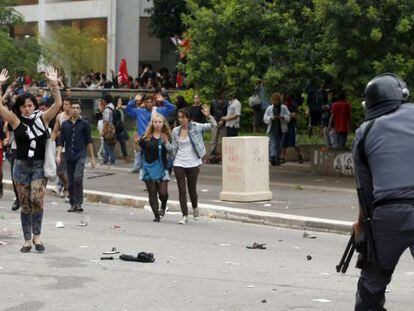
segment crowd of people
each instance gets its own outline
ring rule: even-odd
[[[179,72],[174,72],[172,75],[167,68],[162,68],[158,71],[153,71],[152,66],[150,65],[144,65],[139,75],[135,78],[127,74],[124,76],[120,73],[116,74],[112,69],[110,78],[105,73],[93,72],[83,75],[77,85],[77,87],[91,89],[110,89],[114,88],[133,89],[140,89],[153,90],[157,88],[168,89],[182,89],[184,86]]]
[[[8,71],[4,69],[0,74],[0,118],[2,127],[1,152],[6,146],[11,165],[11,173],[15,195],[12,211],[21,209],[21,219],[24,241],[21,252],[25,253],[30,252],[33,246],[39,252],[46,250],[41,238],[45,191],[48,180],[53,180],[46,168],[51,162],[56,163],[55,173],[59,178],[62,190],[70,205],[68,212],[83,212],[83,176],[88,152],[92,169],[96,164],[89,120],[82,117],[80,102],[68,96],[70,92],[60,93],[58,73],[51,67],[45,74],[48,84],[50,97],[45,101],[45,93],[30,88],[21,90],[13,83],[7,85]],[[139,179],[145,183],[154,215],[154,221],[158,223],[165,213],[168,196],[168,181],[173,170],[177,179],[180,204],[183,216],[179,223],[184,224],[188,223],[187,186],[191,201],[195,220],[199,218],[197,192],[196,188],[199,169],[206,151],[203,139],[203,133],[216,127],[216,122],[207,105],[197,107],[206,122],[200,123],[193,121],[191,109],[185,105],[179,110],[160,94],[148,95],[139,95],[124,106],[116,103],[110,94],[104,94],[99,107],[102,122],[101,133],[103,146],[104,164],[115,164],[113,146],[125,130],[122,119],[123,112],[136,119],[137,133],[135,140],[141,149],[137,157],[140,169]],[[49,143],[57,146],[56,153],[51,158],[48,149]],[[161,201],[161,208],[158,203],[158,196]],[[182,98],[176,100],[178,106]]]
[[[154,221],[158,222],[164,217],[168,199],[168,182],[172,174],[176,177],[182,216],[180,224],[188,223],[187,190],[192,204],[194,219],[198,219],[197,179],[202,161],[219,162],[221,158],[219,143],[221,138],[238,136],[242,117],[242,104],[234,95],[226,98],[223,92],[209,105],[203,104],[199,95],[194,95],[192,104],[186,102],[182,96],[176,96],[172,104],[167,92],[158,88],[152,93],[138,94],[125,104],[124,99],[104,93],[99,103],[96,119],[102,145],[96,153],[93,147],[90,122],[81,115],[81,103],[71,97],[71,90],[62,88],[61,80],[55,69],[49,69],[44,75],[49,90],[18,85],[14,82],[7,85],[8,74],[4,69],[0,75],[1,92],[0,121],[1,130],[0,149],[0,169],[5,149],[11,164],[11,174],[16,198],[12,207],[13,211],[21,208],[23,233],[25,240],[22,252],[29,252],[33,243],[38,251],[44,249],[40,236],[43,213],[43,200],[47,181],[43,169],[45,161],[46,142],[50,139],[56,146],[56,158],[57,192],[71,205],[67,212],[83,212],[83,177],[88,153],[92,168],[96,165],[95,153],[103,165],[113,165],[116,161],[114,146],[119,142],[125,162],[131,162],[125,142],[130,138],[125,123],[127,116],[135,121],[136,127],[134,136],[135,154],[132,172],[139,173],[139,179],[145,183],[154,217]],[[285,161],[287,147],[295,147],[300,163],[304,158],[296,145],[297,119],[299,102],[282,93],[273,93],[267,104],[259,87],[256,91],[257,98],[249,99],[254,112],[254,128],[266,127],[266,133],[269,137],[269,158],[271,165],[280,165]],[[330,105],[325,100],[326,96],[319,91],[308,91],[307,98],[309,108],[310,130],[318,124],[329,141],[328,146],[344,146],[350,126],[350,106],[343,92],[331,98]],[[208,154],[203,139],[205,131],[211,131],[211,147]],[[151,72],[149,67],[142,75],[142,79],[151,79]],[[320,102],[320,109],[316,109],[315,101]],[[0,196],[4,195],[1,181]]]

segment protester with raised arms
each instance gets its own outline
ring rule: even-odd
[[[213,127],[217,126],[216,120],[211,116],[209,107],[202,105],[202,112],[209,123],[199,123],[191,121],[191,114],[188,108],[183,108],[178,111],[178,120],[181,125],[173,129],[172,136],[173,154],[174,158],[173,167],[177,182],[179,193],[179,199],[183,217],[178,224],[186,224],[188,221],[188,212],[186,190],[186,183],[188,188],[189,193],[193,209],[193,216],[196,221],[199,217],[197,188],[196,188],[200,165],[202,165],[202,158],[205,154],[206,150],[203,139],[203,133]]]
[[[43,166],[45,161],[46,142],[48,137],[48,127],[49,123],[61,109],[62,103],[58,85],[58,76],[57,71],[53,68],[48,68],[46,75],[50,89],[54,99],[54,103],[50,108],[43,112],[38,111],[39,106],[35,96],[28,94],[24,94],[17,97],[15,104],[13,108],[13,112],[3,105],[2,99],[0,96],[0,116],[11,125],[14,132],[17,149],[16,159],[14,165],[13,178],[16,184],[21,208],[21,220],[24,237],[24,245],[20,251],[26,253],[30,251],[33,243],[37,251],[41,252],[45,250],[44,246],[41,239],[41,232],[44,204],[44,197],[46,189],[47,179],[45,178]],[[0,74],[0,88],[7,81],[9,77],[7,69],[3,69]]]
[[[154,114],[147,130],[139,142],[142,152],[143,161],[139,178],[145,182],[149,197],[149,202],[154,215],[154,222],[159,222],[161,217],[165,216],[166,205],[168,198],[168,182],[170,179],[168,169],[168,151],[171,151],[172,147],[169,141],[170,137],[170,130],[164,117],[159,114]],[[159,209],[158,199],[157,194],[161,201],[161,209]]]

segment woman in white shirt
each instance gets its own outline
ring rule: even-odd
[[[210,109],[204,105],[202,111],[209,123],[199,123],[191,121],[191,114],[189,110],[185,108],[178,110],[178,120],[181,126],[174,128],[172,135],[172,141],[174,160],[173,164],[174,174],[176,176],[179,193],[179,199],[183,217],[178,224],[186,224],[188,221],[188,212],[186,190],[186,183],[193,209],[193,215],[195,220],[199,219],[198,198],[196,186],[199,171],[199,167],[202,163],[202,158],[206,152],[203,139],[203,133],[208,130],[217,125],[215,119],[210,114]]]

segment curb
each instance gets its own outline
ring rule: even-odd
[[[215,218],[257,224],[274,226],[298,229],[320,231],[347,234],[351,231],[352,226],[352,222],[330,219],[303,216],[270,212],[252,210],[236,208],[210,204],[200,203],[199,206],[200,212],[200,216],[205,216],[211,218]],[[143,208],[148,204],[148,198],[146,197],[119,194],[90,190],[84,190],[84,196],[87,201],[91,203],[102,203],[128,207]],[[178,201],[168,200],[168,207],[170,211],[179,212],[181,211]],[[10,180],[3,180],[5,189],[12,190],[12,185]],[[47,186],[47,194],[53,194],[53,186]]]

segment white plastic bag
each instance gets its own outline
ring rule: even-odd
[[[248,103],[249,101],[249,106],[253,108],[254,107],[260,105],[261,105],[261,100],[259,95],[257,94],[255,94],[250,97],[249,96]]]
[[[46,178],[50,181],[54,181],[55,180],[57,176],[56,155],[56,145],[55,141],[48,138],[46,144],[45,156],[44,167],[44,174]]]

